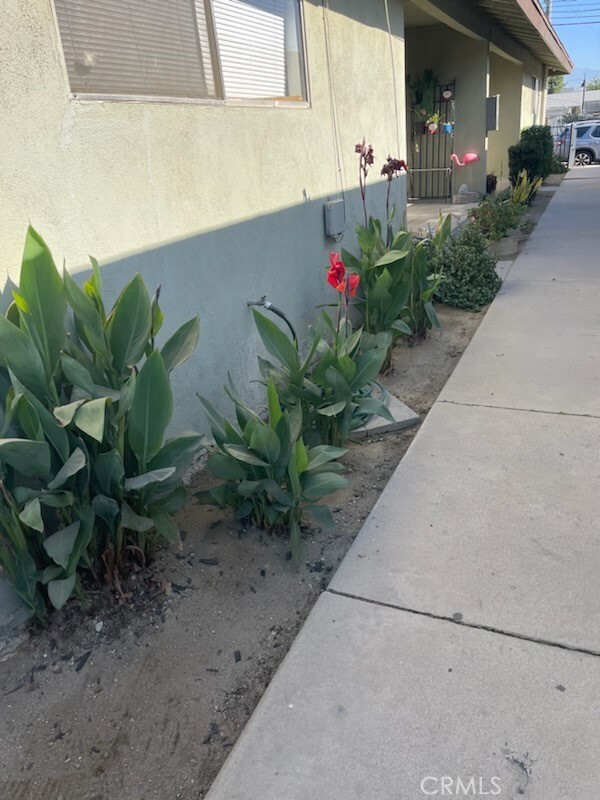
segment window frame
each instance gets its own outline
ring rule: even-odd
[[[211,98],[179,97],[151,95],[134,95],[99,93],[88,93],[72,92],[60,28],[54,2],[52,0],[51,5],[61,62],[70,100],[80,103],[123,102],[138,104],[196,105],[238,108],[243,107],[255,107],[307,109],[312,107],[307,51],[304,6],[304,0],[297,0],[299,11],[299,31],[301,39],[301,66],[306,96],[304,100],[278,99],[226,98]],[[212,4],[212,0],[207,0],[207,7],[210,18],[209,39],[214,51],[211,56],[215,71],[215,84],[224,96],[223,79]]]

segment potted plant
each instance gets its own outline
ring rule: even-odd
[[[427,118],[426,123],[427,130],[430,134],[434,134],[438,131],[440,120],[440,114],[437,112],[435,112],[430,114]]]

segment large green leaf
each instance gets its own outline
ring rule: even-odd
[[[168,541],[172,543],[180,543],[180,533],[177,525],[169,513],[159,506],[152,506],[149,511],[150,516],[157,531],[161,535]]]
[[[28,606],[38,613],[43,613],[43,604],[37,591],[38,575],[38,571],[34,560],[29,552],[25,550],[22,550],[17,553],[15,560],[14,575],[14,583],[15,589]]]
[[[171,466],[175,466],[178,470],[187,469],[191,464],[202,443],[202,437],[198,434],[192,431],[188,431],[177,437],[167,441],[148,465],[149,470],[153,470]]]
[[[64,352],[61,357],[61,361],[63,372],[68,382],[75,388],[80,388],[91,396],[94,396],[95,390],[95,386],[94,381],[87,368],[69,355]]]
[[[76,575],[74,574],[66,578],[57,580],[52,580],[48,583],[47,588],[49,598],[55,609],[61,609],[71,595],[75,586],[76,580]]]
[[[197,316],[185,323],[172,335],[162,348],[161,352],[167,371],[170,372],[182,364],[189,358],[196,348],[199,339],[200,329],[200,318]]]
[[[138,363],[143,354],[151,334],[152,318],[151,303],[146,286],[141,276],[137,274],[124,289],[114,306],[114,312],[109,324],[109,339],[115,367],[119,373],[123,372],[127,366],[132,366]]]
[[[75,574],[78,566],[91,541],[94,530],[95,515],[94,510],[91,506],[87,506],[81,516],[79,529],[66,569],[67,575],[71,576]]]
[[[19,395],[15,397],[15,402],[18,421],[21,428],[25,435],[30,439],[40,441],[44,441],[44,434],[39,415],[37,411],[29,400],[25,395]]]
[[[44,364],[39,352],[28,335],[4,317],[0,315],[0,359],[29,390],[38,398],[44,398],[48,390],[48,383],[45,373]]]
[[[117,492],[122,481],[125,473],[123,462],[119,453],[116,449],[98,455],[93,464],[94,474],[100,488],[103,493],[110,496]]]
[[[76,318],[81,324],[82,328],[77,329],[83,333],[83,337],[93,353],[108,357],[108,350],[104,333],[103,319],[93,299],[80,288],[65,269],[63,274],[63,278],[66,296]]]
[[[80,399],[65,405],[55,407],[53,413],[55,417],[63,428],[71,423],[78,409],[85,401],[84,399]]]
[[[101,443],[104,437],[104,428],[107,398],[100,398],[85,402],[78,408],[74,416],[74,424],[82,431]]]
[[[151,518],[139,515],[124,501],[121,506],[121,523],[125,528],[139,532],[146,532],[150,530],[154,527],[154,522]]]
[[[41,513],[40,500],[36,497],[27,503],[19,515],[19,519],[27,526],[41,533],[44,529],[44,524]]]
[[[129,442],[143,472],[152,458],[161,450],[164,434],[172,416],[173,398],[168,375],[161,354],[155,350],[145,362],[137,378],[135,393],[129,417]]]
[[[86,466],[86,456],[80,448],[76,448],[52,481],[48,483],[48,489],[53,490],[59,488],[70,478]]]
[[[47,538],[43,543],[44,548],[50,557],[59,565],[66,569],[68,565],[70,557],[73,551],[80,528],[80,521],[76,521],[70,525],[58,531]]]
[[[302,477],[301,483],[303,499],[307,501],[316,501],[333,492],[347,486],[347,480],[338,474],[329,472],[318,473],[314,474],[307,472]]]
[[[115,499],[101,494],[96,495],[92,501],[92,506],[97,517],[101,518],[109,526],[111,530],[114,528],[114,522],[120,511],[119,505]]]
[[[23,475],[41,478],[47,480],[50,476],[51,461],[48,443],[16,438],[0,439],[0,461],[4,461],[19,473]]]
[[[30,226],[27,233],[20,276],[19,295],[26,303],[27,312],[21,311],[21,317],[43,360],[48,382],[54,375],[65,339],[66,300],[61,279],[48,248],[39,234]]]
[[[408,247],[401,250],[394,249],[389,251],[376,261],[373,267],[375,268],[379,268],[397,263],[405,259],[411,249]]]
[[[258,332],[266,348],[280,363],[285,365],[290,372],[296,372],[299,367],[299,360],[297,348],[287,335],[281,331],[279,327],[271,320],[253,309],[253,314]]]
[[[239,461],[249,464],[253,466],[267,467],[271,466],[269,463],[261,459],[254,453],[246,447],[239,445],[224,445],[224,450]]]
[[[249,442],[250,448],[271,465],[274,465],[278,458],[281,450],[279,439],[275,431],[265,424],[257,425]]]
[[[67,460],[70,450],[68,433],[62,428],[57,420],[52,414],[18,379],[11,371],[10,375],[12,384],[16,392],[23,393],[32,405],[38,414],[45,436],[52,445],[63,463]]]
[[[175,467],[167,467],[165,468],[153,470],[138,476],[127,478],[124,483],[124,489],[127,491],[139,491],[147,486],[162,482],[171,477],[176,472]]]
[[[386,356],[386,351],[382,349],[371,349],[360,355],[356,362],[356,373],[351,385],[353,391],[359,390],[371,382],[377,375],[381,369]]]
[[[329,445],[318,445],[318,446],[311,448],[309,452],[309,461],[306,470],[311,471],[329,462],[339,459],[349,451],[345,448],[334,447]]]

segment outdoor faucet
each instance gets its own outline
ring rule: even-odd
[[[298,345],[298,339],[294,328],[289,320],[284,313],[284,312],[275,306],[267,299],[267,295],[265,294],[258,300],[247,301],[247,307],[262,307],[280,317],[287,325],[292,335],[295,344]]]

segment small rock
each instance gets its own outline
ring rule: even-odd
[[[100,633],[103,629],[103,625],[104,625],[103,621],[99,621],[95,623],[95,629],[97,633]]]
[[[234,653],[234,657],[235,663],[239,663],[241,660],[241,654],[240,650],[236,650]]]

